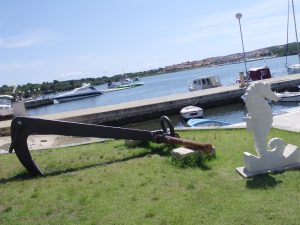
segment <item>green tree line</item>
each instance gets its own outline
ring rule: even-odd
[[[277,46],[271,47],[269,48],[270,54],[271,55],[276,55],[282,57],[280,56],[293,55],[297,55],[298,53],[297,47],[297,43],[295,42],[296,43],[291,43],[287,45]]]
[[[84,78],[77,80],[69,80],[63,81],[53,80],[53,82],[33,83],[28,83],[24,85],[19,85],[16,89],[15,95],[21,96],[24,98],[40,96],[42,95],[66,91],[79,87],[84,83],[89,83],[92,85],[99,85],[107,83],[110,81],[115,82],[122,80],[120,79],[128,78],[143,77],[156,75],[164,73],[163,67],[158,69],[154,69],[146,71],[131,73],[120,74],[109,77],[105,76],[93,78]],[[0,94],[7,94],[12,95],[15,87],[11,86],[3,85],[0,89]]]

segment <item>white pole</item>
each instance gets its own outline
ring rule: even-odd
[[[249,81],[249,79],[247,71],[246,56],[244,48],[244,45],[242,32],[241,23],[240,21],[242,17],[242,14],[240,13],[238,13],[234,16],[238,19],[239,23],[240,33],[241,37],[242,45],[244,60],[245,73],[247,80],[247,85]]]
[[[296,37],[297,52],[299,60],[299,64],[300,62],[299,47],[299,43],[298,45],[299,41],[298,40],[297,27],[295,15],[294,5],[294,1],[292,0],[293,17],[294,19],[294,26]]]

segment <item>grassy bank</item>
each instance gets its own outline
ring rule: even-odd
[[[145,147],[129,148],[124,145],[124,141],[114,141],[68,148],[32,152],[33,157],[45,173],[45,177],[33,178],[28,176],[14,154],[7,155],[0,155],[0,224],[7,224],[182,224],[299,224],[300,218],[300,171],[288,171],[284,173],[265,175],[249,180],[244,180],[234,171],[236,167],[243,165],[243,152],[248,151],[254,153],[252,138],[245,130],[208,130],[206,131],[188,131],[179,133],[182,137],[203,142],[209,142],[215,145],[217,152],[216,158],[197,168],[187,168],[183,169],[173,164],[171,158],[168,153],[170,149],[165,145],[152,144]],[[300,146],[299,134],[272,129],[270,136],[283,138],[285,142]]]

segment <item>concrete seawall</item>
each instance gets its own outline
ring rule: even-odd
[[[33,100],[26,101],[25,104],[24,102],[25,106],[26,109],[39,107],[47,105],[49,105],[53,104],[53,99],[47,98],[43,99]]]
[[[246,88],[240,88],[239,85],[230,85],[221,87],[186,93],[179,94],[168,96],[125,103],[115,105],[98,107],[55,114],[40,116],[40,118],[58,120],[62,120],[87,123],[100,124],[121,125],[126,123],[135,122],[156,118],[164,114],[167,115],[177,114],[182,107],[189,105],[198,105],[204,108],[208,108],[212,107],[225,105],[242,101],[240,97],[245,93]],[[269,79],[263,81],[271,84],[273,90],[281,91],[292,88],[297,88],[300,84],[300,74],[295,75],[291,75],[283,77]],[[10,135],[10,121],[0,122],[0,135]]]

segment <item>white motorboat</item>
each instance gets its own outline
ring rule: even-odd
[[[138,76],[134,78],[133,79],[134,82],[140,81],[140,79]]]
[[[182,108],[180,111],[181,116],[185,119],[198,118],[203,116],[203,109],[199,107],[195,106],[189,106]]]
[[[12,116],[14,112],[14,111],[11,105],[11,101],[15,98],[13,96],[7,95],[0,95],[0,116],[1,118],[8,117]]]
[[[202,76],[189,81],[187,82],[189,91],[193,91],[200,90],[217,87],[221,86],[221,83],[219,77],[216,75],[210,75],[206,76]]]
[[[88,83],[83,83],[81,87],[76,88],[73,90],[69,92],[63,93],[54,97],[53,99],[54,101],[63,102],[75,100],[90,97],[97,96],[103,94],[93,86]]]
[[[136,87],[144,85],[144,82],[133,82],[131,83],[126,84],[122,84],[114,83],[108,84],[107,88],[110,89],[124,89]]]
[[[300,92],[284,92],[282,93],[276,93],[277,96],[281,98],[277,101],[282,102],[300,102]]]
[[[122,86],[123,85],[132,84],[133,82],[130,78],[126,78],[122,80],[121,81]]]
[[[295,74],[300,73],[300,53],[298,37],[297,32],[297,28],[294,5],[294,1],[292,0],[291,0],[292,6],[292,11],[294,23],[294,28],[296,39],[297,53],[299,62],[298,64],[288,65],[287,60],[288,53],[289,35],[289,31],[290,9],[290,0],[288,0],[288,10],[287,27],[287,36],[286,53],[286,60],[285,65],[288,74]]]
[[[115,88],[120,84],[114,83],[116,82],[109,81],[107,85],[108,90],[109,89]]]
[[[108,90],[109,89],[116,88],[121,88],[134,86],[134,84],[133,80],[130,79],[130,78],[126,78],[124,79],[119,82],[115,82],[109,81],[107,85]]]

